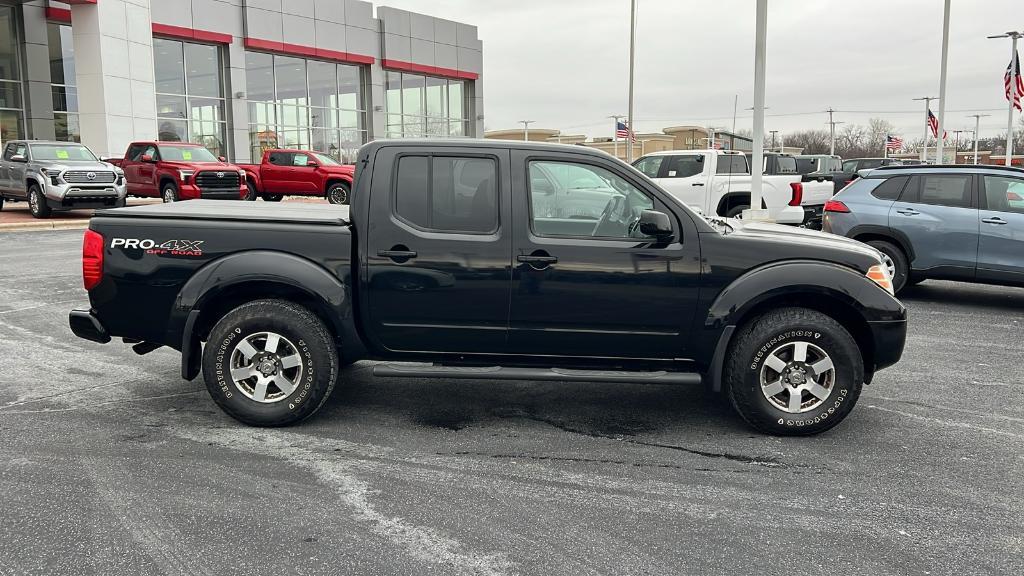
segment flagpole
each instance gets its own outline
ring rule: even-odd
[[[614,119],[615,123],[613,135],[614,135],[614,156],[618,159],[618,125],[623,115],[613,115],[608,117],[609,118]]]
[[[631,0],[630,27],[629,77],[628,94],[628,114],[627,135],[632,132],[633,128],[634,98],[634,71],[635,49],[635,40],[636,0]],[[631,164],[633,149],[632,139],[627,139],[627,162]]]
[[[947,63],[949,28],[950,10],[950,0],[945,0],[944,5],[944,12],[941,55],[939,99],[936,134],[936,164],[941,164],[944,162],[943,153],[945,132],[944,129],[944,114],[946,90]]]
[[[1017,70],[1019,63],[1017,52],[1017,41],[1023,34],[1018,31],[1010,31],[1000,35],[988,36],[989,39],[1005,38],[1008,37],[1012,39],[1011,48],[1011,59],[1009,67],[1008,104],[1008,113],[1006,142],[1005,165],[1010,167],[1012,160],[1013,126],[1014,96],[1017,92]]]
[[[929,119],[928,117],[930,110],[930,102],[938,98],[933,97],[922,97],[911,99],[915,101],[924,101],[925,105],[925,113],[924,117],[925,121],[925,135],[920,158],[923,163],[927,163],[928,136],[930,129]]]

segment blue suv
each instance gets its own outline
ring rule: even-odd
[[[974,165],[928,166],[886,166],[868,171],[837,194],[824,207],[823,230],[867,243],[880,251],[892,277],[895,290],[932,278],[1007,285],[1024,286],[1024,170],[1009,167]]]

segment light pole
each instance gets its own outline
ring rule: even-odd
[[[980,118],[990,116],[989,114],[975,114],[970,116],[975,118],[974,143],[974,164],[977,165],[978,163],[978,133],[980,121]]]
[[[767,219],[766,210],[762,212],[762,181],[764,157],[763,145],[764,141],[764,110],[765,104],[767,0],[756,0],[755,29],[754,93],[753,112],[753,136],[752,153],[750,214],[744,216],[749,216],[753,219]]]
[[[770,150],[775,150],[776,134],[780,131],[776,130],[772,130],[770,131],[769,131],[772,137]]]
[[[936,131],[938,135],[944,135],[944,118],[945,98],[948,44],[950,8],[950,0],[945,0],[944,5],[944,11],[940,73],[939,106]],[[936,163],[941,164],[944,160],[943,156],[944,138],[937,136],[936,155]]]
[[[628,103],[628,123],[627,128],[630,134],[627,140],[627,164],[632,162],[633,142],[632,137],[634,126],[634,73],[635,51],[636,5],[636,0],[631,0],[630,23],[630,41],[629,64]]]
[[[1010,31],[1000,35],[988,36],[989,39],[1002,38],[1011,38],[1011,58],[1009,70],[1009,84],[1008,113],[1006,143],[1005,165],[1010,167],[1012,158],[1014,94],[1016,93],[1017,79],[1017,72],[1015,64],[1017,64],[1017,40],[1024,35],[1018,31]]]
[[[959,137],[960,133],[968,132],[965,130],[952,130],[955,136],[954,145],[954,151],[953,164],[957,164],[958,151],[959,141]]]
[[[930,127],[928,120],[928,115],[930,111],[930,102],[938,99],[935,97],[922,97],[911,99],[914,101],[925,101],[925,135],[920,158],[923,163],[927,163],[927,151],[928,135]],[[938,133],[936,130],[936,137],[938,140]]]
[[[624,116],[622,115],[612,115],[607,117],[615,120],[615,128],[613,136],[614,146],[614,156],[618,159],[618,125],[620,121]]]
[[[833,121],[833,113],[836,111],[831,108],[826,111],[829,115],[829,119],[828,123],[830,126],[830,156],[835,155],[835,125],[845,123],[840,121]]]
[[[528,125],[535,122],[532,120],[523,120],[518,122],[523,124],[523,141],[529,141],[529,134]]]

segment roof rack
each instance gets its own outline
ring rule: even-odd
[[[924,169],[987,169],[1005,171],[1016,173],[1024,173],[1024,168],[1012,166],[983,164],[906,164],[902,165],[892,165],[880,166],[871,170],[891,171],[913,169],[919,170]]]

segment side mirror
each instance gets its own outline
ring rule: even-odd
[[[145,154],[140,157],[140,161],[142,162],[149,163],[154,162],[154,160],[152,156],[147,154]]]
[[[665,213],[653,210],[645,210],[641,212],[638,229],[643,235],[654,237],[660,240],[664,240],[672,236],[673,232],[670,219]]]
[[[109,156],[100,156],[99,158],[101,162],[104,162],[109,163],[116,158]]]
[[[311,160],[307,162],[306,166],[309,167],[314,168],[318,167],[318,164],[314,161]]]
[[[27,160],[26,156],[22,155],[18,154],[20,155],[13,155],[10,159],[11,161],[16,162],[27,162]]]
[[[226,162],[226,158],[223,156],[218,156],[218,160],[221,162]]]

